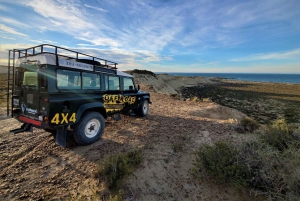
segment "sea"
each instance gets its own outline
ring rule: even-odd
[[[257,82],[268,82],[281,83],[300,84],[300,74],[264,74],[244,73],[188,73],[168,72],[154,72],[157,74],[167,74],[177,76],[193,76],[212,77],[223,78],[228,79],[244,81]]]

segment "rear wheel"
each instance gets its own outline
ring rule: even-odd
[[[89,112],[83,116],[80,122],[75,125],[74,126],[74,133],[73,131],[74,138],[79,144],[83,145],[87,145],[92,143],[96,141],[101,137],[104,130],[105,125],[105,121],[103,116],[99,113],[95,112]]]
[[[142,105],[138,108],[138,112],[139,116],[142,116],[143,117],[148,115],[149,107],[149,103],[147,99],[144,99],[141,104]]]

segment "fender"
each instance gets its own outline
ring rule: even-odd
[[[150,100],[150,96],[149,95],[146,95],[142,96],[142,99],[147,99],[149,103],[150,104],[151,104]]]
[[[78,110],[76,116],[76,122],[77,124],[78,120],[80,120],[81,117],[84,112],[89,109],[94,108],[104,108],[104,106],[102,102],[93,102],[95,103],[90,103],[82,105]]]

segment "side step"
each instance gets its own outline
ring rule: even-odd
[[[15,134],[28,131],[29,132],[33,132],[33,128],[31,124],[27,123],[25,123],[20,127],[22,128],[10,130],[9,132],[13,134]]]

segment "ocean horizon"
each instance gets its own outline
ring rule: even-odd
[[[268,82],[281,83],[300,84],[300,74],[277,74],[257,73],[191,73],[171,72],[155,72],[155,74],[167,74],[175,76],[193,76],[212,77],[228,79],[244,81],[257,82]]]

